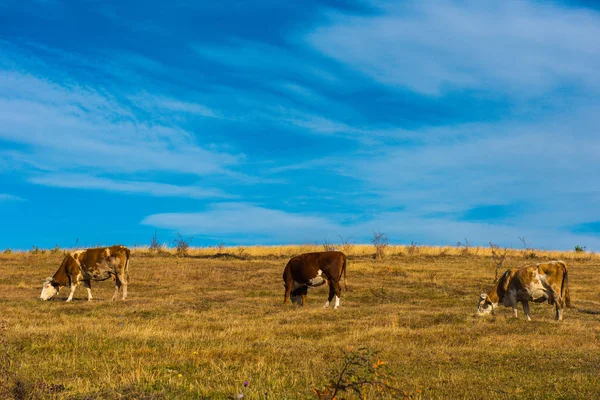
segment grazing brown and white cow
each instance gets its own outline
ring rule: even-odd
[[[477,315],[485,315],[493,313],[498,304],[512,307],[515,317],[517,317],[517,303],[521,302],[528,321],[531,321],[529,301],[540,303],[545,301],[556,306],[556,320],[562,320],[564,307],[570,307],[570,298],[568,284],[568,274],[567,265],[562,261],[553,261],[524,266],[519,268],[512,268],[506,271],[489,292],[480,296]]]
[[[328,307],[335,296],[335,301],[334,310],[339,307],[341,293],[340,280],[343,273],[345,286],[346,284],[346,266],[347,262],[346,257],[342,252],[336,251],[307,253],[291,258],[285,268],[283,274],[283,279],[285,288],[284,301],[284,305],[289,299],[294,303],[301,305],[305,305],[307,292],[309,287],[321,286],[326,283],[329,285],[329,297],[324,307]]]
[[[91,287],[91,281],[102,281],[113,277],[115,284],[115,290],[112,300],[115,300],[119,290],[122,286],[123,290],[122,299],[125,300],[127,296],[128,274],[128,269],[130,253],[129,249],[123,246],[116,245],[110,247],[98,248],[76,251],[66,255],[61,265],[54,275],[54,276],[45,280],[40,298],[43,300],[48,300],[57,294],[62,286],[70,286],[70,293],[66,301],[72,301],[76,287],[82,282],[87,289],[88,295],[88,300],[92,300]]]

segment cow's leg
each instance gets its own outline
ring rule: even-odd
[[[293,281],[287,282],[287,280],[284,284],[285,289],[284,296],[284,303],[285,305],[288,301],[291,295],[293,283]]]
[[[332,285],[334,289],[335,295],[335,302],[334,309],[336,309],[339,307],[341,292],[341,288],[338,281],[332,281]]]
[[[74,293],[77,287],[77,284],[73,283],[71,283],[70,289],[70,293],[66,301],[68,302],[72,301]]]
[[[325,303],[324,308],[330,307],[329,306],[335,295],[335,290],[334,288],[331,280],[328,280],[329,290],[329,292],[328,301]]]
[[[563,317],[563,311],[561,306],[559,306],[559,302],[557,300],[556,305],[556,320],[558,321],[562,321]]]
[[[120,288],[121,288],[121,282],[120,280],[116,275],[115,280],[115,291],[111,299],[111,301],[114,301],[116,298]]]
[[[530,313],[530,309],[528,301],[522,301],[523,310],[526,316],[528,321],[531,321]]]
[[[127,277],[125,273],[123,272],[117,272],[115,282],[117,286],[116,287],[115,293],[112,300],[115,300],[117,295],[118,289],[122,287],[123,294],[122,295],[122,300],[126,300],[127,294],[127,285],[128,287]]]
[[[119,278],[122,284],[123,291],[122,300],[126,300],[128,292],[128,282],[127,277],[124,273],[123,275],[120,275]]]
[[[84,281],[83,280],[83,285],[86,287],[88,295],[88,301],[90,301],[93,299],[91,291],[91,282],[88,280]]]

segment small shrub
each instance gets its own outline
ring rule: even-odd
[[[173,244],[175,245],[175,249],[178,256],[183,257],[187,256],[187,253],[189,249],[191,241],[193,240],[193,237],[189,237],[185,238],[179,233],[177,233],[177,238],[173,240]]]
[[[214,246],[217,250],[217,253],[223,253],[223,252],[225,245],[223,242],[220,243]]]
[[[495,268],[495,277],[494,282],[498,281],[499,273],[503,270],[503,266],[507,256],[507,250],[505,247],[501,253],[499,247],[491,242],[488,243],[491,249],[491,255],[492,259],[496,265]]]
[[[8,248],[4,250],[3,254],[7,254],[7,255],[12,253],[12,250],[9,248]]]
[[[457,247],[461,248],[462,246],[461,254],[465,256],[468,255],[469,255],[470,244],[467,239],[468,238],[464,238],[464,244],[459,241],[458,243],[457,241]]]
[[[375,248],[375,259],[383,259],[385,255],[385,250],[388,246],[388,239],[385,233],[373,231],[373,237],[371,242]]]
[[[344,238],[343,236],[339,235],[340,239],[340,249],[344,254],[349,255],[353,248],[353,244],[349,242],[351,238],[349,237],[345,239]]]
[[[53,254],[58,254],[61,250],[58,244],[56,244],[54,248],[50,250],[50,253]]]
[[[586,250],[586,246],[584,246],[576,245],[574,249],[575,252],[578,253],[585,252]]]
[[[245,246],[244,246],[241,245],[237,247],[236,252],[238,257],[243,258],[248,258],[249,254]]]
[[[408,255],[414,255],[418,254],[419,250],[418,246],[417,248],[418,243],[413,241],[411,241],[411,243],[407,250]]]
[[[323,249],[323,251],[332,251],[336,250],[336,248],[333,244],[327,243],[329,242],[325,239],[322,245]]]
[[[161,247],[160,243],[158,241],[158,234],[156,230],[154,232],[154,236],[152,236],[152,240],[150,242],[150,251],[154,251],[159,252]]]
[[[391,376],[386,362],[377,358],[377,353],[366,348],[361,348],[355,351],[351,350],[342,350],[344,358],[341,367],[332,371],[333,376],[323,388],[312,388],[317,399],[322,400],[327,400],[338,399],[341,392],[352,392],[360,398],[370,398],[369,393],[373,391],[377,392],[381,397],[394,396],[394,398],[399,398],[408,395],[397,387],[398,382],[396,378]]]
[[[41,252],[41,251],[38,246],[32,246],[32,248],[30,252],[32,254],[36,255]]]

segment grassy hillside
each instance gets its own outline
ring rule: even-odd
[[[188,257],[175,257],[173,249],[158,253],[136,248],[131,259],[129,301],[109,302],[113,289],[110,282],[92,283],[95,300],[88,303],[85,289],[80,286],[72,303],[63,302],[68,293],[64,288],[54,301],[40,302],[41,280],[55,272],[62,258],[62,251],[0,254],[0,396],[75,398],[235,398],[242,393],[248,399],[316,399],[315,388],[322,392],[330,380],[338,377],[345,353],[357,355],[361,347],[378,353],[360,365],[354,379],[381,380],[402,390],[367,388],[367,398],[548,398],[600,398],[600,257],[584,253],[557,253],[527,250],[509,252],[504,268],[561,257],[569,266],[569,281],[574,307],[565,311],[563,323],[555,323],[553,307],[546,304],[532,306],[533,321],[528,323],[519,309],[519,319],[512,318],[510,309],[502,308],[496,317],[474,318],[478,294],[492,285],[495,267],[488,249],[440,248],[393,246],[386,249],[385,259],[373,260],[373,246],[349,246],[348,291],[343,293],[340,310],[322,309],[328,293],[325,287],[311,289],[305,309],[283,304],[282,271],[289,255],[322,248],[314,246],[286,246],[208,249],[190,249]],[[343,393],[337,398],[357,398],[350,393]]]

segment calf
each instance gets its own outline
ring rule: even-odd
[[[121,287],[123,288],[122,300],[127,298],[128,270],[130,251],[127,247],[117,245],[103,248],[96,248],[77,251],[67,254],[59,268],[53,276],[48,278],[44,281],[42,292],[40,296],[41,300],[48,300],[57,294],[62,286],[70,286],[70,293],[66,301],[71,301],[77,286],[82,282],[87,289],[88,295],[88,300],[92,300],[91,287],[91,281],[102,281],[112,277],[115,282],[115,291],[112,299],[114,301]]]
[[[304,306],[306,301],[306,297],[309,287],[319,286],[327,283],[329,286],[329,297],[324,307],[328,307],[335,296],[335,301],[334,310],[339,307],[341,293],[340,280],[343,273],[346,290],[346,267],[347,261],[346,257],[342,252],[334,251],[322,252],[308,253],[293,257],[287,264],[283,273],[283,278],[285,290],[284,297],[284,305],[289,299],[294,303]]]
[[[562,261],[551,261],[507,270],[488,293],[481,294],[477,311],[477,315],[485,315],[493,313],[498,304],[512,307],[515,317],[517,317],[517,303],[521,302],[528,321],[531,321],[529,305],[529,301],[538,302],[547,302],[556,306],[556,320],[562,320],[564,307],[570,307],[570,298],[568,284],[568,274],[567,265]]]

